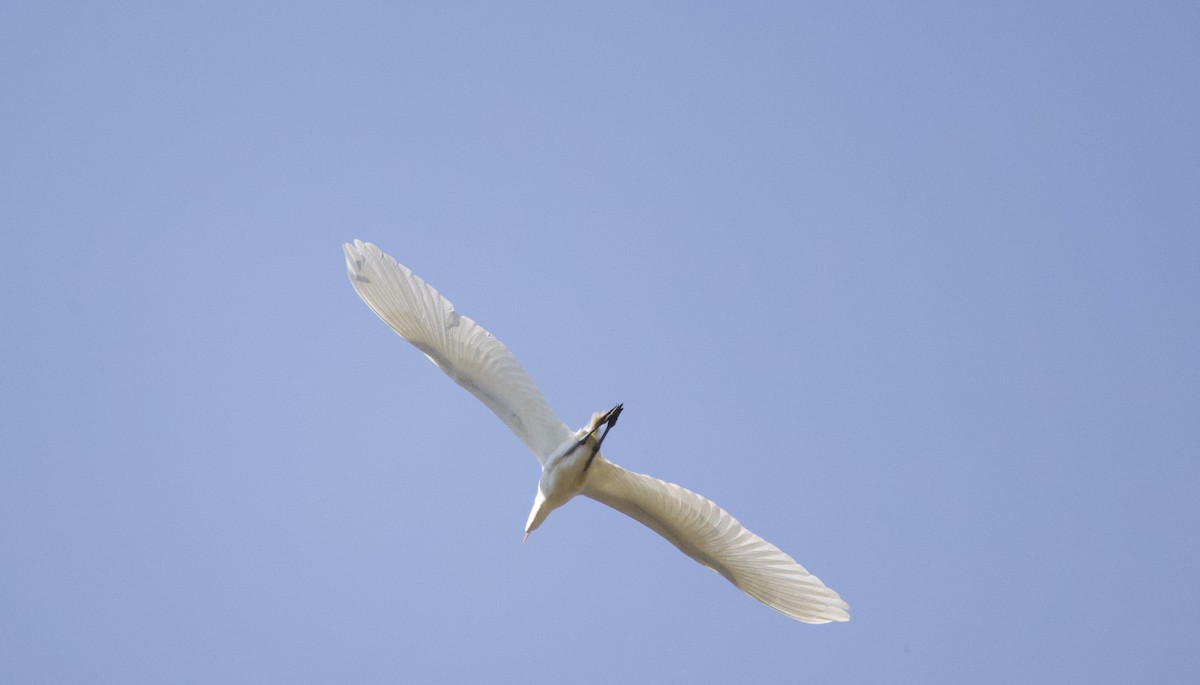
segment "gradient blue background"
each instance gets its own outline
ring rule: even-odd
[[[4,3],[0,8],[0,312],[0,680],[6,683],[582,682],[1075,683],[1200,681],[1200,10],[1195,3],[305,3]],[[850,624],[796,624],[749,599],[635,523],[588,500],[561,509],[522,547],[538,464],[499,421],[375,318],[347,284],[340,244],[355,237],[378,243],[507,343],[571,426],[620,400],[627,410],[605,450],[614,461],[703,492],[809,567],[852,604]]]

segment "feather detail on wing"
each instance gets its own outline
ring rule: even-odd
[[[496,338],[470,318],[457,313],[451,303],[428,284],[373,245],[357,241],[344,245],[348,274],[352,285],[367,305],[402,337],[415,346],[457,383],[474,395],[496,414],[533,452],[541,463],[572,433],[554,414],[537,388],[510,351]]]
[[[848,606],[836,593],[780,549],[745,528],[733,517],[710,500],[677,485],[624,469],[600,457],[592,466],[583,494],[626,514],[660,534],[693,559],[719,573],[744,592],[782,614],[806,623],[820,623],[849,620]]]

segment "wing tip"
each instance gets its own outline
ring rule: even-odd
[[[386,270],[387,266],[398,267],[403,274],[410,275],[407,269],[398,263],[374,244],[356,239],[351,242],[343,243],[343,251],[345,256],[348,275],[353,282],[372,283],[373,280],[369,274],[379,274]]]
[[[343,243],[343,250],[346,261],[347,272],[352,281],[356,280],[366,282],[370,282],[362,273],[365,261],[364,248],[367,245],[356,239],[351,243]]]

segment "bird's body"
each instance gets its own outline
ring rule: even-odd
[[[525,528],[525,538],[538,527],[553,510],[563,505],[585,489],[592,465],[604,460],[598,451],[608,428],[614,425],[623,407],[618,405],[607,413],[594,415],[588,427],[582,428],[558,446],[544,462],[535,501]],[[606,426],[605,432],[597,437],[596,432],[602,426]]]
[[[717,572],[755,599],[794,619],[811,623],[848,620],[847,605],[840,597],[781,550],[744,528],[738,521],[714,503],[682,487],[621,468],[604,458],[599,448],[622,410],[621,405],[594,415],[587,426],[573,432],[556,417],[524,370],[503,344],[468,317],[458,314],[449,301],[403,266],[371,244],[357,241],[344,247],[348,272],[356,291],[374,312],[447,374],[496,413],[535,454],[543,469],[525,531],[526,538],[556,509],[580,493],[618,510],[657,532],[690,557]]]

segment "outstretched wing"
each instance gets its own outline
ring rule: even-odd
[[[544,462],[554,449],[571,435],[571,431],[556,417],[537,388],[512,354],[501,342],[471,319],[456,312],[452,304],[432,287],[374,245],[357,240],[343,245],[350,282],[367,305],[402,337],[415,346],[457,383],[469,391],[493,411],[533,452],[540,462]]]
[[[660,534],[693,559],[722,575],[740,589],[778,612],[800,621],[814,623],[849,620],[848,606],[836,593],[780,549],[743,527],[737,520],[710,500],[677,485],[624,469],[600,457],[593,463],[583,494],[626,514]]]

